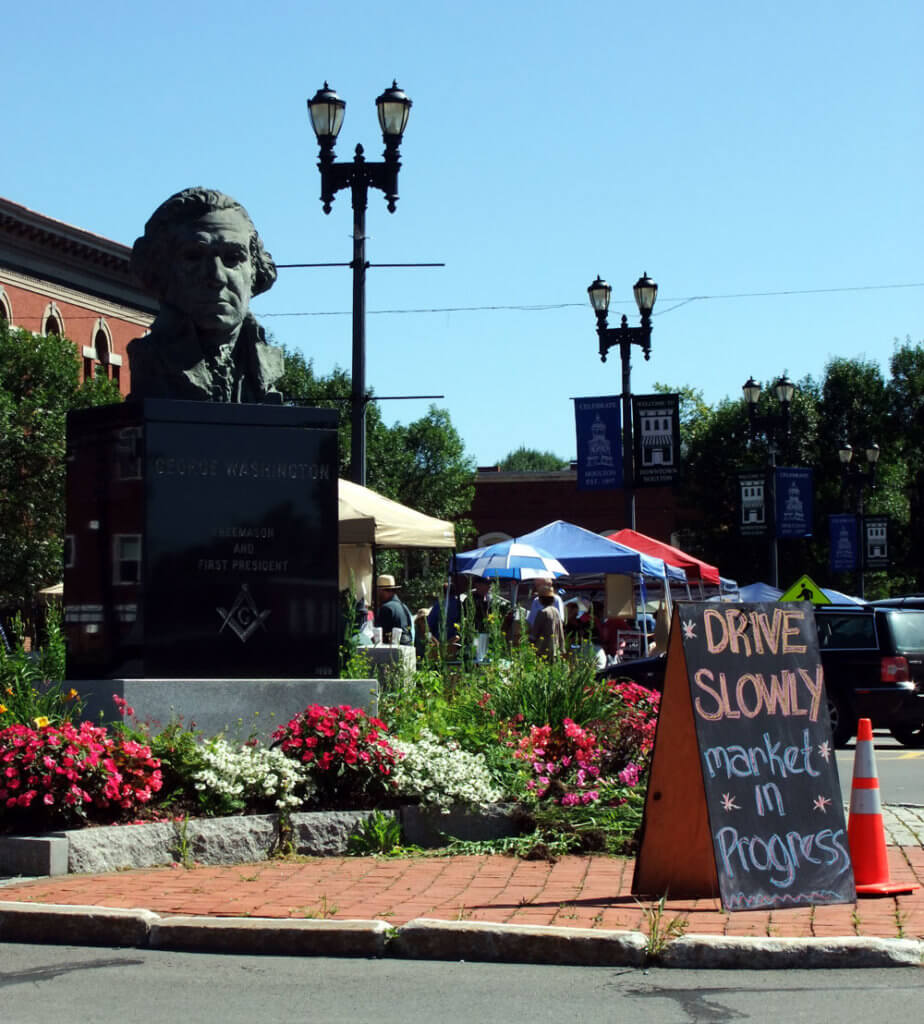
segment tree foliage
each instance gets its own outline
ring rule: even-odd
[[[779,579],[784,586],[806,572],[822,584],[853,591],[855,582],[850,574],[832,575],[829,569],[828,516],[857,510],[859,497],[856,482],[845,481],[837,451],[846,440],[855,450],[855,463],[866,469],[865,449],[872,441],[880,445],[874,487],[862,489],[864,513],[889,515],[891,571],[867,574],[867,594],[875,595],[924,588],[924,529],[920,525],[924,511],[924,344],[896,343],[887,380],[875,361],[837,357],[829,361],[820,381],[808,376],[799,381],[791,408],[792,426],[789,439],[778,439],[777,465],[810,466],[814,472],[814,537],[779,541]],[[764,539],[740,537],[737,472],[766,468],[770,450],[767,436],[751,437],[746,403],[742,397],[707,405],[697,389],[658,386],[658,390],[681,393],[681,440],[684,462],[679,498],[683,506],[697,511],[685,540],[697,554],[720,566],[723,574],[745,582],[768,578],[768,544]],[[758,409],[761,417],[779,413],[771,382],[765,382]]]
[[[474,461],[466,454],[463,441],[452,424],[449,412],[432,405],[424,416],[406,425],[399,423],[389,426],[383,421],[381,411],[373,396],[366,409],[367,483],[371,489],[429,515],[456,522],[459,542],[469,525],[465,521],[474,493]],[[344,369],[336,368],[326,376],[316,374],[311,360],[307,360],[299,353],[285,350],[286,372],[280,384],[285,398],[292,403],[337,409],[338,417],[340,476],[349,476],[351,431],[350,412],[351,376]]]
[[[448,411],[431,405],[426,414],[409,424],[386,425],[374,397],[366,409],[367,486],[373,490],[423,513],[455,523],[457,545],[465,546],[475,533],[468,517],[474,493],[475,461],[466,455],[463,441],[454,427]],[[311,360],[307,360],[299,353],[285,349],[286,372],[279,385],[287,402],[338,410],[339,475],[350,477],[350,404],[351,374],[337,367],[327,375],[316,374]],[[448,565],[448,551],[378,552],[377,571],[391,572],[406,582],[403,598],[411,604],[427,603],[438,593]]]
[[[497,463],[502,471],[520,472],[544,472],[568,469],[570,464],[567,460],[549,451],[541,451],[523,446],[509,453]]]
[[[69,410],[119,401],[118,387],[102,377],[80,383],[77,346],[56,334],[36,335],[0,320],[0,607],[29,607],[38,589],[61,580],[63,551],[66,414]]]

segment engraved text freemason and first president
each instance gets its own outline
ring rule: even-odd
[[[248,309],[251,297],[269,290],[276,278],[276,268],[245,209],[229,196],[217,191],[196,187],[179,192],[162,203],[147,222],[143,236],[135,241],[130,264],[143,285],[161,304],[149,334],[131,342],[128,347],[131,378],[131,398],[153,397],[227,402],[281,403],[283,397],[274,385],[284,371],[282,350],[266,342],[264,332]]]

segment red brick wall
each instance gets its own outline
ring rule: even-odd
[[[471,515],[479,535],[499,531],[516,537],[556,520],[563,520],[595,532],[612,531],[626,527],[623,491],[578,491],[575,474],[504,474],[478,473]],[[674,493],[669,486],[636,489],[636,530],[669,543],[671,533],[681,527],[686,520],[678,509]]]
[[[93,348],[97,323],[101,317],[108,328],[111,341],[111,352],[121,357],[119,390],[125,395],[131,390],[126,346],[133,339],[145,333],[145,327],[110,314],[101,314],[98,309],[37,293],[16,285],[4,282],[3,287],[12,310],[11,324],[40,334],[44,327],[44,317],[50,302],[54,302],[63,321],[63,331],[65,336],[76,344],[81,354],[84,347]]]

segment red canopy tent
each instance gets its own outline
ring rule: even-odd
[[[633,530],[626,528],[606,536],[608,539],[650,556],[660,558],[669,565],[681,568],[685,571],[690,582],[702,582],[720,585],[719,569],[672,546]]]

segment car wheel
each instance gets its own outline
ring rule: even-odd
[[[847,745],[855,732],[856,724],[854,717],[842,697],[828,694],[828,708],[833,742],[836,747],[843,747]]]
[[[921,723],[916,726],[897,726],[890,729],[891,735],[903,745],[908,747],[917,748],[924,747],[924,723]]]

